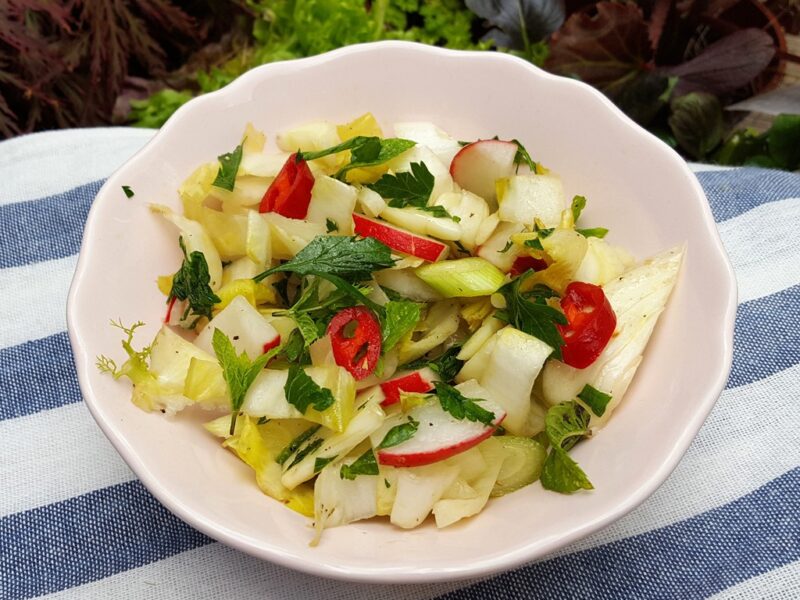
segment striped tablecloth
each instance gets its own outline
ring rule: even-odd
[[[51,594],[65,598],[231,598],[296,599],[445,598],[471,600],[482,598],[800,598],[800,240],[800,175],[754,169],[712,170],[696,167],[738,276],[740,301],[735,333],[734,366],[725,392],[676,471],[646,503],[615,524],[559,553],[519,570],[478,582],[406,586],[359,585],[319,579],[256,560],[211,540],[169,514],[139,483],[96,426],[82,402],[74,371],[65,324],[65,302],[87,211],[103,180],[154,135],[150,130],[94,129],[36,134],[0,143],[0,292],[3,298],[0,331],[0,439],[3,443],[0,465],[0,598],[15,599]]]

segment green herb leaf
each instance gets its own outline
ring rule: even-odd
[[[322,234],[316,237],[291,260],[267,270],[253,278],[257,282],[276,272],[292,272],[302,276],[313,275],[321,276],[332,275],[350,281],[362,281],[371,277],[373,271],[384,269],[393,266],[395,262],[388,247],[375,239],[343,236],[330,236]]]
[[[360,146],[367,144],[373,144],[376,139],[380,144],[380,138],[364,136],[356,136],[345,141],[339,144],[319,151],[297,152],[296,161],[303,160],[308,161],[317,159],[344,151],[348,150],[352,150]]]
[[[436,358],[431,360],[431,359],[422,358],[403,365],[401,370],[415,370],[427,367],[431,369],[438,374],[442,381],[450,382],[461,369],[465,361],[458,360],[457,356],[462,346],[453,346]]]
[[[513,138],[512,142],[516,144],[518,148],[514,158],[514,164],[518,172],[520,164],[526,164],[533,173],[537,173],[537,164],[531,157],[526,149],[519,140]]]
[[[180,268],[173,277],[172,286],[169,296],[169,301],[175,298],[182,301],[188,300],[188,305],[186,318],[190,312],[198,317],[204,316],[211,319],[213,306],[222,300],[213,292],[210,286],[210,276],[205,256],[202,252],[194,251],[188,257],[182,238],[179,238],[179,244],[184,255],[184,259]],[[196,324],[196,319],[192,326]]]
[[[509,239],[501,251],[497,251],[500,253],[505,253],[509,251],[513,246],[513,242]],[[538,245],[541,246],[540,242]],[[538,242],[538,238],[536,241]],[[543,248],[538,248],[541,249]]]
[[[324,440],[321,437],[312,441],[300,449],[290,463],[284,470],[290,469],[299,463],[305,458],[317,450],[322,445]]]
[[[588,427],[590,419],[589,413],[575,401],[569,401],[552,406],[547,412],[545,418],[545,431],[552,446],[566,450],[570,449],[584,436],[588,433]]]
[[[243,144],[239,144],[232,152],[221,155],[218,158],[220,165],[217,175],[212,185],[229,191],[233,191],[235,183],[236,176],[238,172],[242,157],[243,149]]]
[[[457,389],[443,382],[435,382],[435,389],[442,409],[461,421],[465,419],[470,421],[482,423],[486,425],[491,425],[495,417],[494,413],[483,408],[476,403],[481,400],[467,398],[460,393]]]
[[[259,418],[256,424],[258,425],[262,425],[267,424],[270,420],[270,419],[264,416],[263,416]]]
[[[362,145],[353,148],[351,155],[351,163],[368,163],[378,159],[382,146],[381,139],[377,137],[368,137]]]
[[[318,386],[308,374],[298,365],[290,365],[288,376],[284,389],[287,401],[298,409],[301,413],[305,414],[309,406],[320,412],[325,410],[334,404],[335,400],[330,389]]]
[[[381,322],[382,335],[383,339],[382,350],[384,354],[393,348],[408,332],[412,330],[419,320],[421,313],[421,308],[419,304],[410,301],[402,300],[400,301],[389,301],[384,306],[384,312]]]
[[[349,465],[342,465],[340,472],[340,479],[354,480],[359,475],[379,475],[379,468],[373,450],[370,448]]]
[[[382,449],[396,446],[412,438],[418,430],[419,422],[411,418],[410,417],[408,422],[392,427],[385,436],[378,446],[378,449]]]
[[[124,186],[121,186],[123,191],[125,195],[128,199],[132,198],[135,195],[131,187],[126,185],[122,185]]]
[[[296,314],[292,313],[292,318],[295,322],[302,337],[306,348],[309,346],[320,337],[318,329],[316,324],[312,318],[307,314],[303,313]]]
[[[585,237],[594,237],[602,239],[606,236],[609,230],[607,228],[598,227],[594,228],[590,228],[576,229],[577,232]]]
[[[326,466],[331,462],[336,459],[336,455],[331,457],[316,457],[314,464],[314,473],[318,473]]]
[[[237,414],[243,403],[247,391],[257,376],[271,359],[278,353],[279,348],[275,348],[251,361],[245,352],[238,355],[230,339],[222,330],[215,328],[212,339],[212,345],[222,370],[230,394],[232,410],[232,417],[230,433],[234,433]]]
[[[588,384],[587,383],[577,397],[586,404],[596,416],[601,417],[605,412],[606,408],[613,396],[600,391]]]
[[[410,171],[393,174],[386,174],[373,184],[366,186],[389,200],[389,207],[400,208],[410,206],[418,208],[426,207],[434,186],[434,177],[430,172],[424,162],[410,164]]]
[[[326,229],[327,233],[338,232],[339,230],[338,223],[337,225],[336,221],[329,218],[326,218]]]
[[[524,240],[524,246],[532,248],[538,250],[543,251],[544,249],[539,238],[535,238]]]
[[[538,338],[553,348],[553,355],[557,358],[561,358],[561,347],[564,341],[556,325],[567,325],[568,321],[563,313],[545,304],[543,300],[539,302],[533,302],[523,296],[520,292],[520,285],[532,272],[528,271],[500,288],[499,292],[503,295],[506,301],[506,309],[495,314],[496,318],[503,320],[523,332]]]
[[[293,439],[280,453],[276,459],[277,464],[283,464],[293,454],[310,438],[321,428],[321,425],[313,425]]]
[[[562,449],[553,446],[544,463],[540,478],[542,486],[548,490],[569,494],[581,489],[590,490],[594,487],[584,472],[570,456]]]
[[[577,195],[573,197],[571,204],[571,210],[574,224],[577,222],[583,210],[586,206],[587,202],[586,198],[583,196]]]
[[[353,151],[350,163],[341,168],[336,174],[336,178],[341,179],[350,169],[376,166],[385,163],[401,154],[417,144],[413,141],[399,138],[390,138],[384,139],[374,138],[380,140],[380,148],[377,154],[374,153],[375,143],[370,141],[366,148]]]

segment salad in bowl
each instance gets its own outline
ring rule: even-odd
[[[396,122],[388,133],[369,112],[344,124],[317,120],[277,134],[278,152],[266,151],[266,135],[249,124],[236,148],[196,168],[179,187],[182,211],[151,203],[151,212],[172,224],[183,262],[166,266],[157,284],[164,297],[164,315],[142,315],[143,320],[164,319],[155,339],[143,346],[134,338],[138,324],[113,323],[123,331],[124,362],[110,351],[97,358],[100,371],[132,381],[132,400],[140,409],[174,414],[190,407],[207,409],[207,444],[219,443],[253,469],[255,484],[268,496],[314,521],[316,544],[325,529],[380,516],[402,529],[416,528],[431,515],[439,529],[475,517],[494,499],[535,484],[558,494],[589,493],[593,480],[570,455],[571,448],[596,434],[613,416],[643,359],[648,342],[678,277],[685,251],[680,245],[639,261],[607,238],[602,223],[585,223],[582,213],[590,198],[566,196],[560,176],[536,160],[536,149],[513,139],[460,140],[429,122]]]

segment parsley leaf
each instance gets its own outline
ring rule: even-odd
[[[308,374],[298,365],[290,365],[288,376],[284,389],[287,401],[302,413],[305,414],[309,406],[320,412],[325,410],[334,404],[335,400],[330,389],[318,386]]]
[[[408,363],[401,368],[404,370],[416,370],[421,368],[428,367],[438,374],[442,381],[450,382],[461,369],[465,361],[458,360],[457,356],[460,352],[461,346],[453,346],[436,358],[432,360],[423,358]]]
[[[232,416],[230,434],[234,434],[236,418],[245,398],[247,391],[257,376],[264,368],[271,358],[275,356],[279,349],[275,348],[251,361],[244,351],[238,356],[230,339],[222,330],[215,328],[212,340],[212,345],[220,365],[221,365],[230,396],[232,408]]]
[[[454,417],[460,420],[466,419],[470,421],[482,423],[486,425],[491,425],[495,417],[494,413],[479,406],[476,402],[481,400],[467,398],[460,393],[457,389],[443,382],[435,382],[435,388],[440,404],[443,409]]]
[[[327,233],[338,232],[339,230],[338,224],[337,224],[335,220],[328,218],[326,218],[326,229]]]
[[[606,408],[613,396],[600,391],[588,384],[587,383],[577,397],[587,405],[596,416],[601,417],[605,412]]]
[[[220,167],[212,185],[229,191],[233,191],[236,177],[242,157],[243,149],[243,144],[239,144],[232,152],[223,154],[218,157]]]
[[[359,475],[379,475],[379,468],[373,450],[370,448],[349,465],[342,465],[340,471],[340,479],[354,480]]]
[[[184,259],[181,266],[173,277],[171,290],[169,296],[169,302],[176,298],[181,301],[188,300],[188,307],[184,319],[190,312],[200,317],[204,316],[211,319],[213,306],[220,302],[220,298],[213,292],[209,284],[210,278],[208,267],[204,254],[198,251],[194,251],[187,256],[186,249],[182,238],[179,238],[179,244],[184,255]],[[197,319],[192,325],[196,325]]]
[[[409,422],[392,427],[385,436],[378,446],[378,449],[383,449],[396,446],[412,438],[418,430],[419,422],[409,417]]]
[[[437,205],[417,207],[419,211],[420,210],[431,213],[434,217],[441,218],[448,218],[452,220],[457,223],[461,223],[461,218],[453,215],[448,212],[444,207]]]
[[[276,459],[277,464],[282,464],[306,442],[310,438],[323,426],[319,425],[313,425],[298,435],[280,452]]]
[[[514,164],[518,172],[518,170],[520,165],[524,163],[530,168],[531,172],[536,173],[537,169],[537,164],[531,157],[526,149],[518,139],[514,139],[511,141],[517,145],[517,151],[514,158]]]
[[[410,330],[412,330],[419,320],[421,313],[420,305],[410,301],[400,300],[398,301],[389,301],[384,306],[384,313],[381,320],[381,326],[383,341],[382,348],[384,354],[392,349]]]
[[[577,195],[573,197],[571,204],[571,210],[573,218],[573,222],[577,222],[581,214],[587,203],[587,199],[583,196]]]
[[[292,259],[280,265],[271,268],[252,278],[257,282],[276,272],[292,272],[302,276],[315,275],[325,278],[325,275],[331,275],[350,281],[362,281],[371,277],[372,272],[393,266],[395,262],[388,247],[374,238],[365,238],[342,236],[330,236],[322,234],[316,237]]]
[[[373,184],[366,186],[389,200],[389,207],[400,208],[410,206],[420,208],[426,206],[434,186],[434,177],[428,169],[424,162],[410,163],[410,171],[384,175]]]
[[[389,138],[385,139],[375,138],[371,138],[379,140],[380,146],[378,153],[373,152],[375,147],[374,142],[368,142],[367,148],[354,150],[351,157],[351,162],[340,169],[335,175],[337,179],[341,179],[350,169],[369,167],[379,165],[385,163],[401,154],[417,144],[413,141],[400,138]]]
[[[126,185],[121,186],[121,187],[125,195],[128,199],[132,198],[135,195],[131,187]]]
[[[350,169],[373,166],[385,163],[399,155],[415,145],[414,141],[397,138],[389,138],[383,139],[373,136],[356,136],[339,144],[319,151],[303,152],[297,152],[297,160],[313,160],[348,150],[351,150],[351,161],[336,173],[335,177],[341,179]]]
[[[601,239],[605,237],[609,230],[606,228],[601,227],[592,228],[576,229],[577,232],[585,237],[596,237]]]
[[[500,253],[505,253],[509,251],[513,246],[513,242],[510,240],[508,240],[502,250],[497,251]]]
[[[593,486],[584,472],[568,454],[565,450],[553,447],[550,451],[544,463],[540,478],[543,489],[569,494],[581,489],[592,490]]]
[[[564,342],[556,324],[567,325],[568,321],[564,314],[558,310],[544,303],[544,299],[533,302],[523,296],[519,289],[521,284],[532,272],[528,271],[497,290],[504,296],[506,303],[506,310],[496,312],[496,317],[510,324],[519,330],[538,338],[553,348],[553,355],[557,358],[561,359],[561,347]]]

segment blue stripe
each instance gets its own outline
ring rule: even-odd
[[[73,587],[163,559],[181,552],[209,544],[213,541],[179,520],[150,495],[138,480],[106,488],[58,503],[0,518],[0,597],[8,600],[32,597]]]
[[[507,599],[513,598],[650,599],[697,599],[707,597],[746,580],[800,559],[800,530],[797,525],[797,515],[800,511],[800,468],[796,468],[755,491],[721,507],[672,525],[595,548],[540,562],[443,596],[446,600]]]
[[[63,193],[34,200],[0,206],[0,223],[6,223],[3,234],[0,238],[0,268],[19,266],[37,262],[62,258],[76,254],[79,250],[84,226],[88,211],[103,181],[96,181],[73,189]]]
[[[768,296],[740,304],[738,308],[734,332],[734,347],[732,368],[727,387],[736,387],[759,380],[799,363],[800,363],[800,284]]]
[[[3,376],[0,380],[0,420],[18,417],[81,401],[82,397],[77,382],[69,340],[66,331],[51,336],[0,350],[0,364],[2,368]]]
[[[752,168],[740,168],[732,170],[699,172],[697,176],[708,198],[716,222],[725,221],[763,204],[788,198],[800,197],[800,177],[793,173],[789,172]]]

